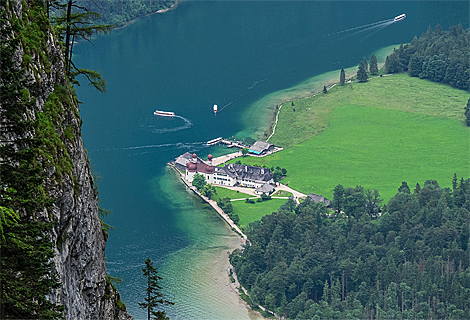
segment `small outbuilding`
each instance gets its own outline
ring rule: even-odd
[[[187,163],[192,160],[192,154],[188,152],[186,152],[175,159],[174,163],[177,169],[182,170],[180,171],[185,171]],[[203,160],[201,158],[197,157],[197,159],[198,161],[203,162]]]
[[[269,151],[273,151],[275,147],[274,146],[274,145],[264,141],[257,141],[249,148],[249,152],[252,153],[259,155],[261,154],[265,154]]]
[[[320,202],[325,204],[328,208],[330,205],[330,200],[320,195],[314,194],[315,193],[310,193],[308,196],[310,199],[316,203]]]
[[[255,193],[260,195],[264,193],[267,195],[270,195],[275,189],[271,184],[265,183],[260,187],[255,190]]]

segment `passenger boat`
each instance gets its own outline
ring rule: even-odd
[[[154,115],[169,117],[171,117],[175,116],[175,113],[173,112],[162,111],[156,110],[154,113]]]
[[[222,141],[222,137],[220,137],[215,139],[214,139],[207,142],[207,145],[214,145]]]
[[[402,20],[406,18],[406,14],[402,14],[398,16],[397,15],[394,19],[394,23],[395,22]]]

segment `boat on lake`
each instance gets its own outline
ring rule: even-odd
[[[173,112],[162,111],[156,110],[154,113],[154,115],[169,117],[171,117],[175,116],[175,113]]]
[[[394,19],[394,23],[395,22],[402,20],[406,18],[406,14],[402,14],[398,16],[397,15]]]

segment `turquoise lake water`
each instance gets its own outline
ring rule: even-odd
[[[269,123],[271,103],[298,95],[300,88],[274,93],[294,86],[326,72],[356,65],[366,56],[385,46],[409,41],[438,23],[445,29],[460,22],[468,29],[469,1],[254,1],[185,1],[172,11],[142,18],[126,28],[113,31],[111,35],[94,39],[94,46],[83,44],[77,46],[74,59],[77,66],[99,70],[108,83],[107,94],[101,94],[86,86],[85,79],[78,89],[83,121],[83,137],[94,171],[102,177],[98,183],[102,208],[113,210],[107,222],[116,228],[110,235],[106,250],[108,273],[124,280],[118,286],[122,299],[135,319],[146,319],[146,312],[138,308],[138,302],[143,302],[145,282],[141,270],[145,258],[150,257],[159,268],[165,295],[176,304],[166,311],[173,319],[248,319],[257,317],[248,311],[229,286],[227,252],[239,246],[239,239],[209,207],[185,188],[165,164],[186,151],[194,152],[203,157],[210,153],[220,155],[225,150],[215,147],[208,148],[204,142],[220,136],[227,137],[238,134],[253,136]],[[179,116],[174,118],[158,118],[152,115],[155,109],[173,111]],[[406,12],[407,18],[400,22],[386,25],[377,23],[392,18]],[[323,87],[322,76],[310,81],[312,86]],[[220,112],[215,117],[212,111],[213,104],[218,104]]]

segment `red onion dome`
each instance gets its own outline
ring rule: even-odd
[[[186,165],[186,166],[189,172],[190,171],[195,171],[197,167],[197,165],[195,163],[189,162]]]
[[[208,156],[208,160],[210,161],[214,158],[213,157],[210,153]]]
[[[192,158],[195,159],[197,158],[197,155],[194,153],[193,152]]]

